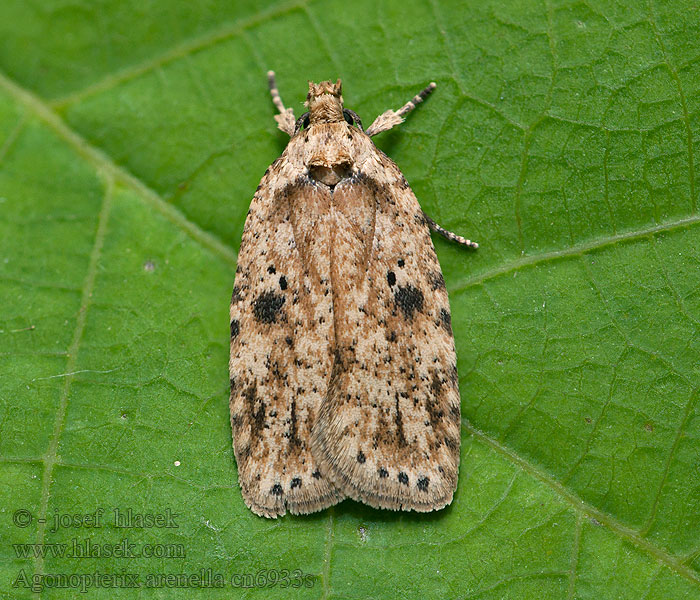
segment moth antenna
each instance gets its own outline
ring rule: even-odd
[[[393,110],[388,110],[378,116],[366,131],[367,135],[373,136],[381,132],[386,131],[403,122],[403,117],[415,109],[418,104],[422,103],[429,94],[433,92],[436,87],[436,83],[432,82],[399,109],[395,111]]]
[[[465,238],[454,233],[442,227],[433,220],[424,212],[424,215],[431,230],[448,240],[459,244],[465,246],[475,249],[479,247],[478,243]]]
[[[278,90],[274,71],[270,70],[267,73],[269,88],[273,103],[279,112],[280,114],[274,116],[274,117],[278,124],[279,129],[291,136],[294,134],[296,120],[294,114],[293,109],[289,108],[285,108]]]
[[[275,73],[275,72],[271,70],[267,72],[269,88],[273,103],[280,113],[285,112],[285,108],[282,101],[277,87]]]
[[[436,82],[431,82],[430,84],[415,96],[397,111],[397,114],[402,117],[410,112],[415,109],[418,104],[422,103],[427,96],[435,90],[436,86]]]

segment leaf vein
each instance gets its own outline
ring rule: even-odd
[[[467,420],[463,418],[462,425],[466,431],[501,455],[517,465],[525,472],[549,487],[577,511],[588,517],[593,518],[606,526],[620,538],[643,550],[672,571],[700,587],[700,574],[689,567],[679,558],[641,536],[639,532],[621,523],[611,516],[583,500],[571,491],[545,471],[531,463],[514,451],[470,424]]]
[[[114,180],[108,177],[106,184],[87,271],[83,286],[80,307],[76,317],[76,323],[71,343],[69,347],[66,365],[66,376],[60,398],[53,429],[47,450],[43,458],[44,466],[40,499],[40,504],[37,520],[38,524],[36,544],[43,544],[46,525],[46,520],[53,470],[58,458],[58,446],[65,421],[69,395],[74,374],[77,370],[77,358],[87,318],[87,314],[96,280],[99,263],[106,232],[114,186]],[[35,559],[35,574],[43,574],[43,556]]]
[[[235,266],[237,257],[236,252],[216,237],[185,217],[179,210],[164,200],[153,190],[135,176],[114,162],[105,152],[89,143],[81,136],[69,127],[65,123],[54,111],[39,98],[10,79],[4,73],[0,73],[0,88],[4,89],[19,102],[27,107],[65,142],[71,146],[80,156],[91,164],[100,175],[113,179],[115,183],[119,182],[136,192],[141,199],[203,246],[230,264]]]
[[[54,109],[63,109],[98,93],[111,90],[118,85],[155,70],[176,60],[240,35],[244,30],[267,21],[284,15],[306,4],[306,0],[305,1],[282,2],[252,16],[221,27],[206,34],[188,40],[175,46],[155,57],[146,61],[110,74],[95,83],[75,92],[50,102],[50,106]]]
[[[626,241],[633,241],[664,232],[669,232],[679,229],[688,228],[700,223],[700,215],[692,215],[687,217],[668,221],[646,228],[603,237],[571,246],[565,249],[525,256],[481,273],[464,279],[448,286],[449,292],[455,294],[477,286],[497,277],[517,271],[528,266],[532,266],[573,256],[583,255],[589,252],[617,244]]]

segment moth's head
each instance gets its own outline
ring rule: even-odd
[[[339,78],[335,83],[328,81],[324,81],[317,84],[309,81],[309,90],[305,104],[308,109],[310,123],[327,123],[344,121],[343,108],[343,101],[341,93],[342,84]]]

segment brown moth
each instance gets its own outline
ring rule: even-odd
[[[356,113],[342,107],[341,81],[310,83],[305,113],[296,121],[292,109],[284,109],[271,71],[268,76],[279,128],[292,137],[283,153],[267,170],[252,200],[243,233],[230,310],[230,409],[234,448],[243,500],[254,513],[267,517],[316,512],[349,497],[377,508],[424,511],[440,510],[451,502],[458,478],[460,435],[460,403],[455,351],[447,292],[430,234],[431,229],[458,243],[475,248],[477,244],[441,228],[423,213],[415,196],[396,164],[375,146],[370,137],[395,126],[436,87],[432,83],[399,110],[382,113],[365,132]]]

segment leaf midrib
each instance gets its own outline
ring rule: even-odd
[[[49,101],[47,105],[55,110],[62,110],[71,105],[79,102],[102,91],[106,91],[120,84],[133,79],[176,60],[204,49],[241,34],[244,30],[297,9],[305,7],[309,0],[295,0],[282,2],[267,8],[249,17],[229,22],[202,35],[192,37],[172,47],[152,58],[129,66],[106,75],[83,88],[61,97]]]
[[[657,561],[700,587],[700,574],[686,564],[687,559],[675,556],[644,538],[635,530],[624,525],[611,516],[581,499],[574,493],[544,471],[522,457],[512,450],[473,426],[464,418],[462,426],[470,434],[516,465],[523,471],[546,485],[556,493],[564,500],[578,513],[595,520],[605,525],[620,538],[628,541],[654,557]]]
[[[99,176],[104,179],[113,179],[115,183],[120,183],[133,190],[149,205],[154,208],[171,222],[183,230],[193,239],[230,264],[236,266],[237,252],[216,237],[185,217],[177,208],[165,201],[149,186],[122,167],[118,166],[103,150],[92,145],[70,127],[41,99],[33,93],[18,84],[0,71],[0,86],[21,104],[32,112],[89,163],[95,168]]]

